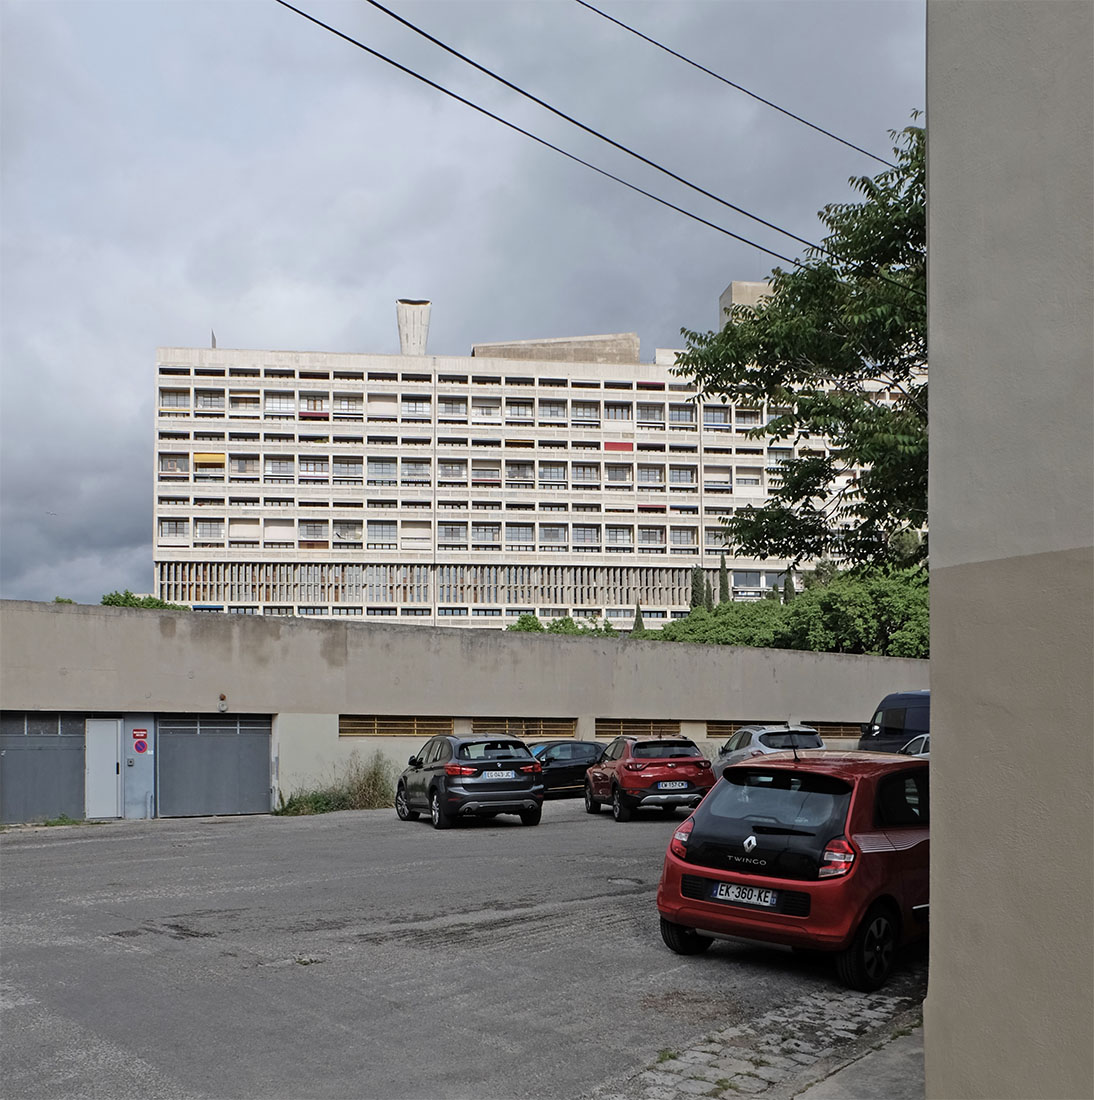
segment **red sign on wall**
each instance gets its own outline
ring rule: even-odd
[[[134,729],[132,732],[133,741],[143,740],[147,740],[147,729]]]

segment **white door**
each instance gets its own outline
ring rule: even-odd
[[[120,744],[122,723],[120,719],[87,719],[85,731],[85,818],[116,818],[121,816]]]

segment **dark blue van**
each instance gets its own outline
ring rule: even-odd
[[[858,744],[860,750],[888,752],[896,753],[913,737],[930,732],[930,690],[893,693],[883,698],[871,721],[861,726],[862,734]]]

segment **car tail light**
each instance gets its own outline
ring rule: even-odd
[[[671,853],[681,859],[686,859],[688,840],[693,827],[693,820],[688,817],[674,832],[669,845],[669,849]]]
[[[530,764],[520,766],[519,769],[522,773],[533,774],[538,774],[542,773],[542,766],[540,762],[536,761]]]
[[[697,764],[700,769],[711,769],[712,766],[709,760],[705,759],[700,759]]]
[[[445,766],[445,774],[449,776],[473,776],[477,774],[477,768],[473,766],[460,765],[455,763],[450,763]]]
[[[827,878],[845,875],[851,870],[856,856],[856,851],[844,837],[838,837],[829,842],[823,853],[818,875],[819,878]]]
[[[628,761],[623,766],[625,770],[632,771],[641,771],[645,769],[647,763],[643,762]]]

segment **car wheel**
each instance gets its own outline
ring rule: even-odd
[[[599,814],[601,807],[600,801],[593,797],[591,786],[586,782],[584,789],[584,799],[585,809],[588,814]]]
[[[538,807],[532,810],[527,810],[523,811],[519,814],[522,825],[529,826],[534,826],[539,824],[542,816],[542,807]]]
[[[418,811],[412,810],[409,806],[404,785],[400,784],[396,791],[395,800],[395,807],[398,818],[404,821],[413,821],[418,819],[419,815]]]
[[[710,937],[704,936],[692,929],[667,920],[663,916],[660,920],[660,928],[663,941],[673,952],[682,955],[693,955],[705,952],[711,945],[713,941]]]
[[[871,992],[880,988],[885,982],[892,970],[897,944],[897,928],[894,914],[888,906],[878,904],[869,911],[860,926],[851,945],[836,956],[837,972],[841,982],[851,988],[863,992]]]
[[[620,790],[617,786],[612,793],[612,815],[615,821],[621,823],[629,821],[632,815],[632,811],[630,807],[624,804]]]
[[[440,798],[439,792],[435,790],[431,793],[430,804],[430,812],[432,825],[436,829],[445,829],[450,827],[451,823],[451,819],[442,804]]]

